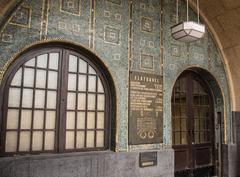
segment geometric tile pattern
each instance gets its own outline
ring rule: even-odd
[[[74,15],[80,15],[80,6],[81,0],[61,0],[60,9],[62,12],[66,12]]]
[[[154,57],[150,55],[145,54],[141,54],[141,68],[145,69],[149,69],[153,70],[154,68]]]
[[[121,5],[122,1],[123,0],[105,0],[114,4]]]
[[[11,24],[24,27],[30,27],[31,15],[31,9],[28,7],[20,6],[13,16],[12,17],[10,21],[10,25]]]
[[[105,42],[115,44],[120,44],[120,29],[114,28],[116,27],[109,26],[105,26],[104,31],[104,38]]]
[[[153,33],[153,20],[149,18],[143,17],[141,19],[141,31],[152,33]]]

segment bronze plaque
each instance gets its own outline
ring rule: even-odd
[[[157,152],[142,152],[144,153],[140,153],[139,158],[139,166],[142,167],[156,166],[157,164]]]
[[[138,72],[130,72],[130,96],[129,103],[130,101],[129,120],[129,144],[147,144],[160,143],[162,142],[163,126],[163,110],[162,112],[163,104],[162,79],[162,76],[158,75],[151,74]]]

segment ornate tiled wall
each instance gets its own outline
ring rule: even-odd
[[[192,67],[199,67],[205,69],[214,76],[220,86],[224,99],[224,106],[220,109],[225,109],[225,141],[231,141],[231,122],[229,94],[226,75],[220,54],[211,36],[208,32],[203,39],[189,44],[181,43],[172,39],[170,32],[170,27],[175,24],[176,19],[175,12],[175,0],[65,0],[24,0],[18,8],[8,20],[8,22],[0,28],[0,59],[1,75],[3,75],[9,64],[14,60],[16,55],[27,47],[44,41],[59,40],[71,42],[89,49],[99,57],[107,67],[112,76],[115,83],[117,95],[117,146],[118,150],[123,151],[129,149],[128,142],[128,106],[129,82],[129,72],[134,71],[158,75],[163,78],[163,143],[156,144],[152,146],[142,145],[134,146],[129,150],[152,148],[163,146],[171,146],[171,94],[174,83],[178,76],[186,69]],[[180,3],[180,20],[186,19],[186,3],[182,0]],[[196,15],[190,10],[190,19],[196,20]],[[221,94],[217,94],[216,99],[221,97]],[[216,83],[212,83],[213,88]]]

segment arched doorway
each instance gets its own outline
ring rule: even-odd
[[[214,99],[211,91],[208,84],[202,78],[198,73],[191,70],[187,70],[180,75],[175,84],[173,89],[172,96],[172,141],[173,147],[175,151],[175,176],[196,176],[201,177],[208,176],[213,176],[215,169],[215,140],[214,117]]]

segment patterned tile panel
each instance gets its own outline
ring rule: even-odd
[[[139,71],[147,73],[159,74],[161,73],[160,56],[160,2],[157,0],[146,1],[142,0],[133,0],[133,15],[132,19],[133,25],[133,31],[132,29],[133,37],[132,54],[133,58],[131,70],[134,71]]]

